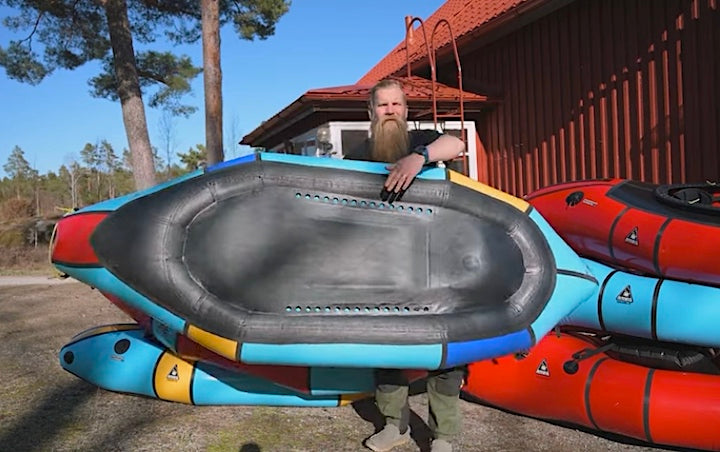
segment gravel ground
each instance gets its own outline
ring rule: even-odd
[[[0,388],[0,450],[105,451],[242,451],[363,451],[361,442],[379,427],[379,417],[371,398],[338,408],[255,407],[235,406],[199,407],[110,392],[95,387],[64,371],[59,365],[57,353],[75,334],[97,325],[128,322],[128,318],[98,293],[85,285],[42,277],[32,279],[1,277],[0,286],[0,356],[4,383]],[[669,450],[648,447],[626,439],[596,434],[516,415],[465,400],[460,404],[464,417],[464,428],[456,443],[456,451],[626,451],[631,452]],[[395,450],[404,452],[429,449],[429,433],[424,421],[427,416],[426,396],[421,393],[411,397],[413,442]]]
[[[54,285],[74,283],[78,283],[78,281],[72,278],[62,278],[51,276],[36,276],[0,276],[0,287],[8,286],[45,285]]]

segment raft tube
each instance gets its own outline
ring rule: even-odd
[[[593,430],[622,435],[658,445],[711,450],[720,450],[720,375],[651,368],[615,359],[606,352],[598,342],[579,335],[550,333],[527,353],[474,363],[469,366],[469,376],[463,390],[473,400],[517,413],[542,419],[565,422],[586,427]]]
[[[91,328],[75,337],[60,350],[60,364],[64,369],[90,383],[107,390],[150,397],[168,401],[197,405],[251,405],[317,407],[339,406],[370,395],[374,389],[373,371],[369,369],[298,368],[293,373],[300,378],[305,378],[298,385],[307,385],[309,393],[297,392],[269,380],[238,371],[220,367],[210,363],[184,359],[172,353],[151,338],[146,337],[142,328],[136,324],[116,324]],[[280,367],[276,371],[278,378],[287,378],[281,374],[288,370]]]
[[[590,270],[601,283],[596,293],[559,323],[561,324],[625,334],[648,339],[713,347],[720,347],[720,330],[717,325],[720,318],[720,288],[706,285],[633,274],[609,267],[601,263],[588,259],[583,259]]]
[[[579,255],[603,262],[615,268],[622,268],[658,277],[720,286],[720,267],[715,256],[720,252],[720,207],[717,202],[720,186],[709,184],[688,184],[658,185],[622,179],[608,179],[565,183],[544,188],[527,195],[526,199],[542,214],[559,234]]]

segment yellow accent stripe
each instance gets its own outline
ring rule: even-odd
[[[511,195],[507,193],[481,183],[454,171],[448,171],[450,181],[492,197],[511,205],[522,212],[527,212],[530,206],[528,202],[524,200]]]
[[[187,337],[204,347],[217,353],[224,357],[234,361],[237,359],[236,352],[237,354],[238,343],[235,341],[221,337],[192,325],[188,325],[187,332]]]
[[[167,352],[164,352],[158,361],[154,375],[154,387],[158,398],[169,401],[179,402],[188,404],[192,404],[191,393],[191,387],[194,364],[181,359],[178,357]]]
[[[350,394],[341,394],[339,398],[338,406],[343,406],[348,405],[358,400],[360,400],[374,396],[374,393],[354,393]]]

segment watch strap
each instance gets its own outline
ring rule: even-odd
[[[413,148],[412,153],[414,153],[423,156],[424,160],[424,165],[428,164],[429,162],[429,153],[426,145],[420,145]]]

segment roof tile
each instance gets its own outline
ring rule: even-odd
[[[443,18],[450,24],[455,40],[478,29],[484,24],[508,11],[530,0],[448,0],[434,13],[430,17],[423,21],[425,33],[428,40],[428,46],[432,52],[431,42],[433,29]],[[407,65],[408,60],[406,56],[405,41],[404,39],[356,83],[361,84],[372,84],[386,77],[395,73]],[[427,57],[427,49],[422,31],[417,21],[413,24],[414,30],[414,36],[409,46],[409,59],[411,64]],[[450,43],[450,33],[447,26],[440,25],[435,33],[435,47],[439,50]]]

